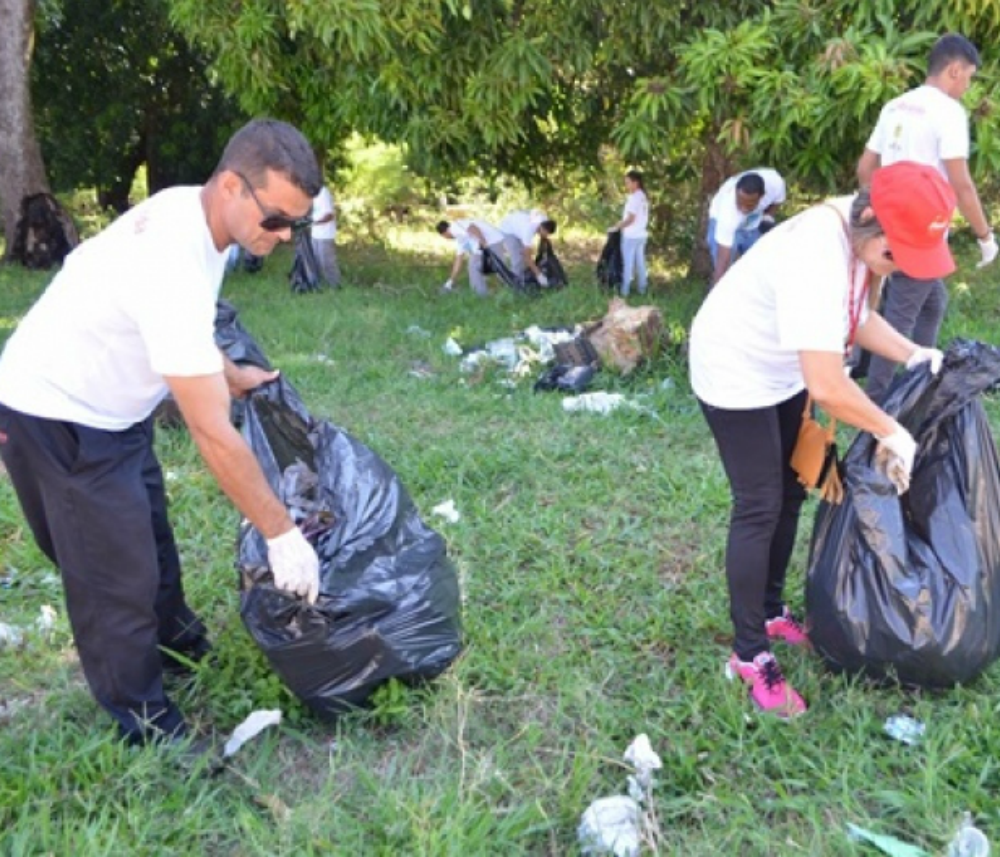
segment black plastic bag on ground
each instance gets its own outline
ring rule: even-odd
[[[65,257],[81,242],[75,224],[53,195],[44,192],[24,196],[21,201],[19,217],[16,223],[10,258],[30,269],[46,270],[63,262]]]
[[[621,287],[623,278],[623,260],[621,244],[621,234],[619,230],[607,232],[607,238],[599,259],[596,270],[598,285],[610,290],[616,290]]]
[[[516,276],[506,263],[498,254],[486,246],[479,257],[484,275],[494,274],[506,285],[521,293],[532,294],[538,292],[538,284],[534,280],[530,283]],[[472,255],[468,263],[473,264],[477,257]]]
[[[546,288],[551,289],[560,288],[568,285],[568,278],[562,265],[555,253],[550,240],[546,238],[540,238],[535,258],[535,262],[541,272],[547,278],[548,286],[541,287],[531,270],[525,272],[525,283],[529,288]]]
[[[549,368],[540,375],[533,386],[534,392],[545,391],[555,391],[575,393],[582,393],[589,387],[597,371],[596,365],[577,366],[560,364]]]
[[[380,685],[392,677],[409,684],[431,679],[443,672],[462,651],[458,578],[442,537],[425,525],[395,472],[373,451],[332,423],[313,419],[290,383],[280,377],[249,396],[243,432],[270,483],[321,558],[320,598],[311,606],[274,588],[268,564],[266,543],[257,530],[245,523],[240,529],[237,564],[241,574],[241,616],[250,633],[286,685],[315,712],[329,718],[363,704]],[[239,327],[216,332],[230,355],[260,351]]]
[[[806,587],[807,620],[812,643],[831,667],[923,687],[948,687],[971,680],[1000,655],[1000,464],[979,395],[1000,380],[1000,350],[980,343],[956,341],[949,347],[940,373],[935,378],[925,365],[896,379],[884,408],[909,430],[919,445],[910,490],[900,498],[886,476],[872,465],[876,442],[870,434],[860,433],[843,461],[845,500],[840,506],[821,505],[815,522]]]
[[[303,229],[295,232],[294,237],[294,247],[295,251],[292,269],[289,274],[291,289],[294,293],[303,293],[320,290],[323,286],[323,282],[319,266],[312,244],[309,229]]]

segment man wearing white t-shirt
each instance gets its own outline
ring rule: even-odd
[[[545,287],[549,285],[547,278],[539,268],[534,258],[534,240],[536,235],[540,235],[544,238],[550,238],[556,231],[556,223],[539,210],[515,210],[504,217],[499,226],[513,274],[523,282],[526,271],[530,270],[540,286]]]
[[[454,287],[454,281],[461,271],[463,260],[468,256],[468,273],[470,284],[477,295],[488,296],[488,286],[486,280],[486,273],[483,268],[483,250],[488,248],[500,257],[504,246],[504,236],[497,228],[482,220],[461,219],[452,222],[440,221],[436,227],[437,232],[444,237],[454,241],[456,246],[456,254],[448,279],[442,288],[442,292],[451,292]]]
[[[786,198],[785,180],[776,170],[762,167],[733,176],[724,183],[710,203],[708,229],[706,239],[714,266],[712,282],[717,282],[733,263],[750,248],[773,223],[773,215]]]
[[[312,247],[317,261],[321,278],[332,287],[339,287],[341,280],[341,274],[337,260],[335,240],[337,233],[337,226],[335,208],[330,191],[324,186],[313,200],[311,236]]]
[[[856,168],[860,187],[868,187],[875,169],[901,161],[911,161],[934,167],[950,183],[956,194],[958,208],[969,223],[979,241],[981,255],[980,268],[997,257],[998,247],[968,169],[969,143],[968,116],[960,101],[980,64],[979,52],[968,39],[955,33],[939,38],[930,52],[925,83],[886,104]],[[883,311],[884,318],[901,333],[921,345],[931,347],[935,346],[948,301],[947,290],[942,279],[916,280],[899,271],[888,280]],[[881,357],[873,357],[868,370],[867,392],[874,401],[880,401],[886,394],[897,365]]]
[[[135,744],[163,740],[175,742],[187,733],[183,717],[163,689],[163,672],[184,666],[171,652],[196,661],[209,650],[204,627],[185,602],[178,554],[168,517],[162,472],[154,453],[152,411],[169,391],[177,403],[199,450],[223,491],[266,539],[275,586],[314,602],[319,590],[319,559],[271,489],[252,452],[230,422],[230,396],[243,394],[276,376],[257,368],[235,366],[214,344],[215,306],[231,243],[262,257],[311,222],[307,216],[322,180],[311,147],[297,130],[283,122],[255,119],[232,136],[213,175],[204,186],[175,187],[156,194],[80,245],[12,334],[0,358],[0,453],[36,542],[61,572],[69,618],[83,671],[95,699],[113,716],[124,739]]]

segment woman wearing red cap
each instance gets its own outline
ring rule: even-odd
[[[733,497],[726,553],[726,570],[735,640],[726,675],[743,680],[756,707],[787,719],[806,711],[805,701],[787,682],[771,651],[772,640],[807,646],[808,638],[783,601],[783,588],[805,493],[789,463],[808,395],[832,417],[877,436],[888,460],[887,468],[901,494],[907,489],[917,445],[908,432],[867,397],[845,372],[844,359],[855,343],[909,368],[926,361],[936,373],[942,352],[917,346],[869,309],[869,294],[886,275],[898,270],[920,279],[945,276],[955,269],[945,238],[955,206],[954,192],[934,168],[904,161],[874,172],[870,190],[812,207],[769,232],[713,287],[693,322],[690,340],[690,379],[718,448]]]

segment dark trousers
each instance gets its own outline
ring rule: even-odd
[[[732,507],[725,559],[731,617],[735,632],[734,650],[741,660],[747,661],[770,648],[764,622],[781,614],[783,606],[783,591],[787,568],[794,546],[800,509],[805,497],[805,490],[798,482],[789,462],[799,431],[806,395],[804,391],[788,400],[773,407],[740,411],[715,408],[702,402],[701,407],[715,439],[732,492]]]
[[[181,713],[166,696],[162,685],[163,656],[159,646],[177,651],[196,650],[204,641],[205,628],[185,603],[179,559],[167,513],[162,471],[153,451],[153,419],[116,432],[29,416],[0,405],[0,452],[37,545],[60,570],[64,585],[67,611],[84,674],[96,700],[115,718],[125,739],[138,744],[162,734],[182,734],[185,729]]]
[[[920,280],[909,277],[901,272],[892,273],[886,286],[882,315],[893,328],[919,345],[927,347],[935,347],[948,303],[947,289],[942,279]],[[868,367],[866,392],[874,402],[881,403],[890,386],[897,367],[895,362],[873,354]]]

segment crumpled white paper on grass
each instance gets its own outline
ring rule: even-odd
[[[279,709],[273,710],[257,710],[253,712],[242,722],[237,726],[223,748],[223,757],[227,758],[233,755],[248,741],[255,737],[266,728],[272,725],[280,724],[283,715]]]

